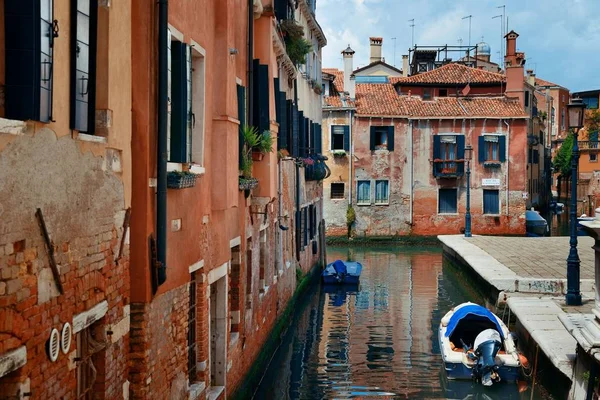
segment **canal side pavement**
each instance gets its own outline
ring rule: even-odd
[[[449,256],[462,266],[469,267],[478,278],[487,282],[490,289],[496,296],[496,304],[506,302],[509,308],[533,342],[554,366],[558,370],[571,381],[577,343],[558,318],[568,313],[590,313],[593,306],[594,260],[593,239],[589,237],[579,237],[578,251],[581,262],[580,274],[582,295],[584,299],[584,305],[579,307],[567,307],[564,302],[564,295],[566,291],[566,260],[569,249],[569,237],[549,237],[541,238],[478,236],[466,238],[462,235],[442,235],[437,238],[442,242],[445,254]]]

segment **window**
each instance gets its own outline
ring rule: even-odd
[[[247,113],[246,104],[246,94],[245,87],[238,84],[236,88],[237,90],[238,114],[238,119],[240,123],[238,133],[238,147],[239,145],[238,154],[238,166],[240,170],[243,169],[243,153],[244,141],[243,136],[242,129],[246,124],[246,117]],[[282,143],[278,140],[278,144]]]
[[[376,127],[372,126],[370,130],[370,150],[383,150],[394,151],[394,126],[382,126]]]
[[[377,180],[375,184],[375,204],[389,204],[389,180]]]
[[[587,97],[582,99],[584,104],[586,104],[587,108],[590,109],[598,109],[599,107],[599,97],[597,96],[593,97]]]
[[[529,91],[525,91],[524,102],[525,107],[529,107],[530,99],[530,93]]]
[[[360,204],[370,204],[371,202],[371,194],[370,181],[368,180],[359,180],[357,183],[357,203]]]
[[[591,153],[590,152],[589,157],[590,162],[597,162],[598,158],[597,157],[597,153]]]
[[[331,150],[342,150],[349,151],[349,125],[331,125]]]
[[[456,153],[457,155],[456,149],[457,145],[456,140],[456,135],[445,135],[440,137],[440,155],[442,160],[456,160]]]
[[[555,121],[555,107],[552,107],[551,110],[551,124],[554,125]]]
[[[566,109],[562,108],[561,113],[561,129],[564,130],[565,130],[565,122],[566,124],[565,117],[565,110]]]
[[[104,335],[105,326],[102,325],[100,321],[96,321],[91,325],[76,333],[76,356],[79,361],[76,363],[77,385],[77,399],[92,399],[94,392],[94,385],[96,381],[96,377],[104,376],[106,372],[103,361],[105,356],[106,342]]]
[[[343,183],[331,183],[331,199],[343,199],[345,195],[345,184]]]
[[[191,47],[182,42],[173,39],[170,43],[170,47],[168,63],[170,74],[169,88],[170,110],[170,123],[168,131],[168,160],[172,162],[185,163],[191,161],[191,140],[193,120],[192,111],[192,80],[191,76],[192,72]]]
[[[72,45],[71,52],[72,56],[71,77],[71,128],[87,134],[93,134],[95,126],[96,90],[96,59],[97,37],[97,7],[96,2],[89,0],[72,0],[73,10],[72,31],[77,33],[72,38]]]
[[[45,122],[50,122],[52,118],[53,62],[53,51],[54,39],[52,26],[54,17],[52,0],[2,1],[4,9],[5,81],[4,94],[6,118],[21,120],[33,120]]]
[[[440,214],[453,214],[457,213],[457,188],[451,189],[439,189],[438,212]]]
[[[254,124],[261,133],[270,130],[270,101],[269,97],[270,93],[268,66],[260,64],[258,59],[254,59],[254,71],[253,75],[254,85],[253,95],[254,103],[253,111],[254,119],[253,117]]]
[[[188,110],[192,113],[188,117],[188,121],[191,131],[191,162],[204,167],[205,107],[205,50],[195,43],[190,47],[191,53],[191,63],[189,71],[191,80],[188,87],[191,94],[188,99]],[[245,101],[244,102],[244,113],[245,111]],[[245,93],[243,98],[245,99]]]
[[[439,89],[438,94],[439,97],[447,97],[448,93],[448,90],[446,89]]]
[[[431,100],[431,89],[429,88],[424,88],[423,91],[423,100]]]
[[[499,190],[487,190],[483,189],[483,210],[484,214],[492,214],[496,215],[500,213],[499,208]]]
[[[485,135],[479,137],[479,143],[478,141],[479,151],[479,162],[485,162],[487,161],[492,162],[504,162],[505,160],[506,144],[505,146],[506,140],[505,136],[497,135]]]

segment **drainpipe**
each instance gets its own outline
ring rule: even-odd
[[[296,207],[295,218],[296,248],[296,259],[300,262],[300,250],[302,246],[300,240],[303,240],[298,233],[297,227],[301,225],[300,192],[300,168],[297,162],[295,162],[295,174],[296,188],[295,199]],[[294,103],[298,106],[298,95],[297,80],[294,80]],[[300,123],[299,119],[297,123]],[[298,126],[298,132],[300,131]]]
[[[254,47],[253,43],[254,25],[254,15],[253,10],[254,4],[254,0],[248,0],[248,44],[247,67],[248,71],[247,82],[247,96],[246,100],[247,106],[247,126],[253,126],[253,92],[254,88],[253,81],[253,53]]]
[[[157,219],[156,226],[158,273],[158,285],[162,284],[166,281],[167,225],[167,138],[168,76],[167,53],[168,45],[167,41],[168,25],[168,0],[158,0],[158,132],[157,155]]]
[[[348,179],[349,195],[348,200],[349,206],[352,206],[353,194],[353,178],[352,180],[353,174],[353,162],[354,150],[353,146],[354,146],[352,134],[353,128],[353,115],[352,110],[348,110],[347,113],[349,121],[349,137],[350,145],[349,150],[350,148],[349,163],[349,174]]]
[[[413,127],[414,121],[409,119],[409,127],[410,135],[409,133],[410,143],[410,203],[409,205],[410,209],[409,214],[411,230],[412,230],[413,220],[413,214],[414,192],[414,166],[413,168],[414,160],[414,155],[413,132]]]
[[[506,178],[506,215],[509,216],[509,190],[510,162],[510,124],[505,120],[503,120],[504,124],[506,124],[507,128],[506,141],[506,150],[508,153],[506,156],[507,167]]]

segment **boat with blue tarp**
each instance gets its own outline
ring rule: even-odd
[[[326,268],[323,270],[322,277],[324,284],[358,284],[363,265],[358,262],[336,260],[332,263],[328,264]]]
[[[521,361],[525,359],[518,353],[514,337],[509,331],[503,321],[490,311],[479,305],[469,302],[458,305],[448,312],[441,320],[439,330],[439,343],[445,369],[448,379],[467,380],[473,379],[485,386],[489,386],[498,381],[514,382],[518,379],[521,367]]]

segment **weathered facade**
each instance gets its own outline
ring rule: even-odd
[[[471,167],[470,208],[473,219],[472,232],[482,234],[525,234],[524,212],[527,198],[527,137],[532,128],[529,121],[533,104],[526,96],[523,67],[518,61],[524,54],[516,52],[516,34],[512,31],[507,37],[507,74],[499,74],[454,63],[444,65],[430,71],[406,77],[380,75],[378,83],[363,83],[352,75],[351,61],[353,50],[344,50],[345,65],[342,89],[340,71],[324,70],[332,77],[333,90],[324,100],[325,123],[323,142],[328,155],[336,155],[331,163],[332,175],[325,182],[325,212],[328,222],[327,232],[331,235],[346,234],[350,223],[354,235],[377,236],[428,235],[458,233],[464,230],[465,223],[467,182],[466,171]],[[465,156],[469,144],[473,150],[470,162]],[[340,202],[348,202],[343,211]]]
[[[297,9],[280,0],[169,2],[165,29],[156,21],[165,21],[160,8],[141,0],[133,0],[133,70],[138,72],[134,77],[133,106],[134,186],[132,212],[132,249],[131,326],[131,394],[133,398],[223,398],[238,391],[296,287],[297,279],[319,262],[322,252],[322,184],[313,164],[318,160],[321,116],[320,97],[320,57],[325,38],[315,19],[314,2],[299,1]],[[273,151],[256,155],[251,171],[258,184],[254,189],[241,184],[243,142],[239,131],[247,124],[274,138]],[[298,26],[314,48],[302,62],[293,63],[287,53],[282,28],[284,22]],[[191,188],[161,187],[161,179],[192,176]],[[166,152],[158,133],[166,125]],[[168,92],[168,102],[161,110],[161,95]],[[168,38],[164,47],[157,46],[165,32]],[[161,165],[161,157],[166,157],[166,178]],[[161,227],[167,226],[166,236],[161,236]],[[167,59],[161,68],[161,51]],[[161,248],[166,248],[166,255],[161,259]],[[162,72],[171,78],[160,80]]]
[[[42,1],[5,0],[0,3],[0,84],[3,93],[0,112],[0,398],[73,399],[93,393],[95,398],[124,398],[129,394],[128,373],[130,293],[128,221],[131,201],[131,2]]]

